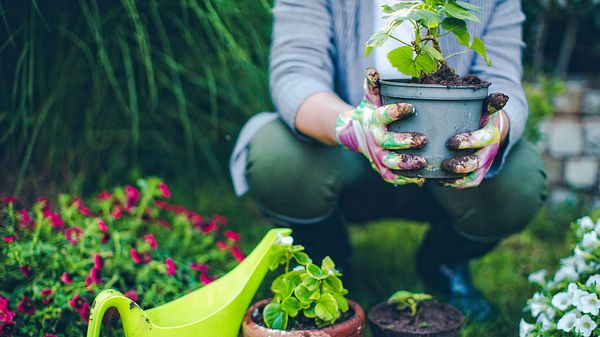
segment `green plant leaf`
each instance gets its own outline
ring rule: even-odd
[[[409,46],[404,46],[395,49],[388,53],[388,58],[392,66],[399,70],[403,74],[414,77],[419,77],[422,73],[427,74],[433,73],[437,68],[437,62],[430,56],[424,53],[419,54],[413,59],[413,49]]]
[[[417,9],[413,10],[408,19],[416,21],[420,21],[425,27],[429,28],[433,28],[438,27],[441,21],[441,14],[429,9]]]
[[[481,8],[478,6],[462,1],[456,1],[456,4],[461,7],[468,10],[478,13],[482,12],[481,11]]]
[[[268,303],[263,310],[263,318],[265,323],[268,328],[279,330],[284,330],[287,328],[288,320],[288,314],[284,311],[279,303]]]
[[[444,6],[444,12],[448,17],[471,21],[476,22],[480,22],[479,18],[468,10],[459,6],[456,3],[450,2]]]
[[[323,278],[327,277],[327,273],[323,272],[317,265],[311,263],[306,266],[306,269],[310,276],[318,280],[325,279]]]
[[[304,316],[308,318],[315,318],[316,316],[315,310],[315,306],[312,306],[304,310],[303,311]]]
[[[398,11],[400,11],[410,9],[417,6],[421,4],[420,2],[410,1],[406,2],[398,2],[390,4],[385,4],[381,7],[384,13],[392,14]]]
[[[310,298],[313,293],[313,291],[309,290],[307,286],[305,284],[301,284],[295,288],[294,293],[296,297],[302,304],[309,303],[311,302]]]
[[[307,254],[303,252],[295,252],[293,255],[294,258],[298,264],[302,265],[306,265],[312,262],[312,261],[308,255],[309,254]]]
[[[332,294],[335,299],[339,309],[342,312],[346,312],[349,308],[348,300],[345,297],[345,296],[340,293],[336,293],[338,292]]]
[[[392,295],[390,297],[387,301],[387,303],[392,304],[402,303],[407,301],[407,300],[413,296],[413,293],[407,291],[401,290],[396,292]]]
[[[334,261],[328,256],[326,256],[322,261],[321,265],[321,269],[325,272],[327,273],[330,271],[334,271],[335,265]]]
[[[271,289],[276,298],[283,300],[291,295],[294,289],[295,285],[289,279],[287,274],[283,274],[279,276],[272,282]]]
[[[315,308],[315,312],[317,317],[325,322],[331,323],[336,321],[340,315],[338,306],[336,301],[332,294],[323,294],[320,299],[316,304]]]
[[[426,53],[432,58],[439,61],[443,61],[445,59],[444,58],[441,53],[432,46],[428,44],[424,44],[423,46],[422,44],[422,50]]]
[[[478,54],[482,56],[486,62],[488,66],[492,66],[492,62],[487,55],[487,51],[484,43],[479,37],[475,37],[473,41],[471,48],[472,49]]]
[[[331,288],[332,290],[336,292],[340,292],[340,293],[344,291],[343,283],[342,282],[338,277],[334,275],[330,275],[329,277],[325,279],[324,284],[325,285]]]
[[[470,46],[470,35],[467,30],[466,22],[464,20],[453,18],[445,18],[441,24],[442,28],[453,33],[457,39],[460,44],[464,46]]]
[[[293,297],[289,297],[284,300],[281,304],[281,309],[287,313],[290,317],[296,317],[300,309],[300,303],[297,299]]]
[[[311,291],[313,291],[319,288],[320,284],[319,280],[313,277],[307,273],[306,273],[302,275],[302,284],[303,284]]]

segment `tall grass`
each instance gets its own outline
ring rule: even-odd
[[[108,1],[90,0],[22,1],[0,0],[0,177],[2,191],[19,190],[23,181],[44,175],[48,180],[69,180],[81,185],[93,186],[116,177],[140,173],[168,176],[185,175],[199,178],[224,179],[226,170],[223,166],[240,125],[252,113],[270,108],[266,74],[271,23],[270,0],[130,0]]]

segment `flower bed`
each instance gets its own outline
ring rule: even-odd
[[[219,214],[207,219],[200,214],[166,201],[172,196],[167,186],[155,177],[138,181],[137,186],[116,187],[112,192],[104,191],[87,205],[79,198],[61,194],[55,207],[48,198],[40,198],[31,209],[20,208],[15,197],[3,197],[0,217],[0,336],[80,336],[85,334],[91,302],[98,291],[107,288],[116,288],[143,307],[152,307],[169,301],[212,281],[243,260],[244,255],[238,244],[240,237],[238,233],[225,229],[228,220]]]
[[[552,278],[546,279],[547,270],[541,270],[530,275],[529,280],[542,288],[529,300],[527,308],[534,320],[533,325],[522,319],[520,326],[520,337],[557,336],[598,336],[600,332],[600,232],[600,219],[596,223],[589,217],[585,217],[578,220],[573,228],[578,240],[571,256],[561,260],[561,265]]]

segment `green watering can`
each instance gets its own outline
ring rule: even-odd
[[[134,302],[115,290],[105,290],[98,294],[91,308],[87,337],[99,337],[102,319],[107,309],[116,308],[120,315],[126,337],[237,337],[245,313],[268,270],[268,256],[271,249],[281,236],[291,235],[291,229],[274,229],[269,231],[252,253],[230,272],[217,280],[195,291],[173,301],[149,310],[144,311]]]

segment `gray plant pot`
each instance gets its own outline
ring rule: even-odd
[[[484,101],[488,94],[488,87],[478,87],[470,86],[450,87],[410,83],[409,80],[380,80],[380,89],[384,105],[402,102],[410,103],[415,107],[416,111],[415,115],[388,125],[391,132],[419,132],[425,134],[428,138],[428,143],[422,149],[412,150],[404,150],[400,152],[417,154],[423,156],[427,159],[428,164],[424,169],[409,171],[401,171],[404,176],[438,179],[461,177],[465,175],[449,173],[441,169],[441,162],[445,159],[460,155],[471,154],[473,150],[465,150],[455,151],[447,148],[446,142],[453,136],[461,133],[478,130]]]

